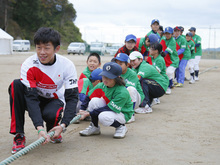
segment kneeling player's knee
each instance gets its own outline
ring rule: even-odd
[[[104,112],[103,112],[99,114],[98,119],[99,117],[99,122],[104,126],[110,126],[114,121],[114,119],[109,116]]]

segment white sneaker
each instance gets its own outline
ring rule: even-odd
[[[89,127],[84,130],[80,131],[79,134],[83,136],[98,135],[102,132],[100,132],[100,127],[95,127],[93,123],[91,122]]]
[[[122,125],[117,128],[116,129],[114,136],[114,138],[124,138],[127,132],[128,131],[126,126],[124,125]]]
[[[147,105],[144,107],[140,107],[136,109],[135,110],[136,113],[141,113],[139,114],[147,113],[151,113],[152,112],[152,108]]]
[[[128,124],[129,124],[135,121],[135,115],[133,114],[131,118],[129,118],[131,119],[126,122]]]
[[[196,75],[195,77],[195,81],[199,81],[199,79]]]
[[[160,104],[160,102],[159,98],[154,98],[151,104],[151,106],[158,104]]]
[[[193,80],[192,78],[189,82],[189,84],[194,84],[195,82],[194,78]]]
[[[171,88],[168,87],[166,93],[168,95],[172,94],[171,93]]]

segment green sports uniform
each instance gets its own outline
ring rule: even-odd
[[[91,74],[91,72],[87,66],[81,74],[79,78],[79,79],[86,78],[90,78]]]
[[[126,122],[127,121],[128,121],[134,113],[133,107],[133,103],[131,99],[130,95],[128,91],[125,87],[126,86],[120,86],[116,84],[115,86],[110,88],[104,85],[104,83],[98,83],[88,94],[89,98],[91,99],[95,97],[103,98],[106,102],[107,106],[113,111],[117,113],[123,112],[122,113],[124,114]]]
[[[78,81],[78,87],[79,93],[83,93],[83,94],[87,95],[89,91],[93,88],[93,84],[92,83],[89,79],[90,78],[84,78]]]
[[[159,33],[158,32],[156,33],[152,30],[151,31],[147,33],[147,36],[151,35],[149,34],[157,34],[159,38],[161,38]]]
[[[133,68],[134,71],[143,78],[154,80],[165,90],[163,91],[166,91],[168,86],[169,80],[167,79],[156,70],[155,67],[154,67],[146,62],[147,61],[143,61],[138,68],[135,69]]]
[[[200,44],[200,46],[198,47],[196,47],[195,56],[202,56],[202,50],[201,41],[201,37],[200,36],[195,34],[192,38],[194,40],[195,44],[196,46],[196,44]]]
[[[160,74],[164,76],[165,78],[165,79],[169,80],[169,79],[166,73],[166,67],[165,62],[163,57],[159,54],[157,58],[156,56],[155,60],[154,57],[150,55],[148,56],[151,58],[151,62],[150,65],[152,62],[152,66],[154,66]]]
[[[180,36],[176,39],[175,39],[180,48],[181,49],[185,49],[183,53],[183,56],[179,58],[181,59],[188,60],[189,60],[191,55],[189,54],[191,54],[189,49],[187,45],[187,42],[185,38],[181,36]],[[181,56],[180,54],[179,56]]]
[[[142,52],[142,47],[143,45],[145,49],[147,49],[145,50],[149,52],[149,48],[151,47],[147,46],[146,47],[145,38],[144,36],[142,39],[141,37],[138,47],[138,51],[142,53],[142,54],[145,52]]]
[[[191,40],[189,41],[187,41],[187,46],[189,49],[191,53],[190,59],[195,59],[195,43]]]
[[[140,94],[141,98],[141,102],[142,102],[145,96],[144,95],[142,88],[140,84],[140,82],[138,78],[136,73],[132,70],[129,68],[128,68],[126,73],[121,75],[122,79],[123,77],[126,83],[126,87],[130,86],[135,87],[139,94]]]
[[[168,63],[172,63],[169,65],[166,64],[167,68],[169,66],[173,66],[174,68],[178,68],[179,64],[179,60],[178,55],[176,49],[176,42],[174,38],[172,37],[168,40],[165,38],[164,40],[167,47],[165,50],[165,51],[169,52],[169,55],[170,59],[167,59],[168,56],[167,56],[164,58],[166,63],[166,60],[170,62]]]

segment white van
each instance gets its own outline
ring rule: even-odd
[[[85,44],[81,42],[73,42],[71,43],[70,43],[67,49],[67,53],[70,54],[70,53],[75,54],[84,54],[86,49]]]
[[[14,40],[13,43],[13,51],[29,51],[30,49],[30,41],[28,40]]]
[[[105,47],[104,43],[100,42],[92,42],[90,46],[90,53],[98,53],[100,55],[104,55],[104,54],[106,50],[105,51]]]

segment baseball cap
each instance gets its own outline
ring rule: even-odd
[[[186,35],[187,36],[193,37],[193,34],[191,32],[187,32]]]
[[[177,26],[175,27],[174,28],[174,32],[176,30],[181,31],[181,29]]]
[[[136,36],[132,34],[130,34],[126,36],[125,41],[127,42],[131,40],[134,40],[136,43],[137,39]]]
[[[148,36],[150,43],[150,44],[157,43],[159,43],[159,39],[160,40],[158,35],[156,34],[151,34]]]
[[[118,55],[114,58],[116,59],[123,62],[128,62],[129,64],[130,61],[129,56],[127,54],[123,53],[118,53],[120,54],[116,54]]]
[[[130,60],[134,60],[138,58],[142,58],[143,60],[143,56],[140,52],[136,51],[133,51],[129,56]]]
[[[159,25],[160,23],[158,19],[157,19],[153,19],[151,23],[151,25],[155,23],[156,21]]]
[[[182,26],[179,26],[179,28],[183,33],[184,29]]]
[[[164,33],[168,33],[172,34],[173,32],[173,28],[169,27],[166,27],[164,31]]]
[[[102,69],[98,68],[94,70],[91,72],[91,73],[90,79],[93,80],[102,80],[102,76],[98,75],[102,72]]]
[[[196,28],[194,27],[192,27],[188,30],[191,31],[196,31]]]
[[[103,67],[103,71],[98,75],[103,76],[104,76],[110,79],[114,79],[119,76],[121,75],[122,71],[122,70],[121,66],[114,62],[108,62],[106,63],[105,63]]]

